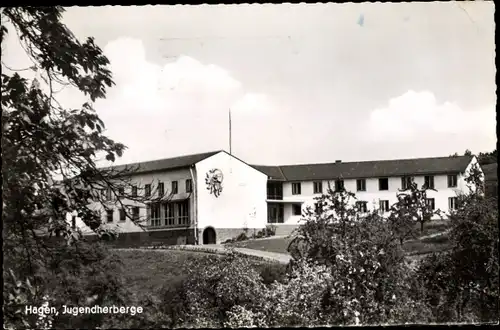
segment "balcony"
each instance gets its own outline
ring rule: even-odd
[[[270,200],[283,200],[283,186],[282,182],[268,182],[267,185],[267,199]]]

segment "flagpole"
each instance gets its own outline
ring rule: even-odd
[[[229,154],[232,155],[232,138],[231,134],[232,136],[231,125],[231,110],[229,107]]]

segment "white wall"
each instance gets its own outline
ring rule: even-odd
[[[267,176],[228,154],[223,151],[196,164],[198,228],[202,229],[208,226],[216,228],[264,228],[267,222],[266,186],[267,182]],[[206,175],[210,170],[215,168],[221,170],[223,174],[222,191],[219,198],[210,193],[205,182]]]
[[[344,180],[344,186],[346,190],[356,194],[356,201],[366,201],[369,210],[378,209],[380,200],[388,200],[390,206],[397,202],[397,194],[401,188],[401,177],[389,177],[389,191],[379,191],[379,178],[366,178],[366,191],[357,191],[356,179],[348,179]],[[437,191],[427,190],[427,198],[435,198],[435,208],[440,210],[448,214],[449,210],[448,198],[457,196],[461,191],[468,192],[462,175],[457,175],[457,188],[448,188],[448,175],[434,175],[434,184]],[[283,184],[283,201],[303,201],[302,210],[309,206],[314,207],[315,202],[314,197],[320,196],[320,194],[313,194],[313,181],[303,181],[301,184],[301,195],[292,195],[292,182],[287,182]],[[298,224],[302,216],[292,216],[292,205],[287,203],[284,207],[284,224]],[[420,188],[424,184],[425,176],[415,176],[414,179]],[[328,181],[322,180],[323,193],[327,194],[328,186]],[[334,181],[329,181],[332,188],[334,188]],[[472,165],[469,165],[466,171],[468,173]],[[439,220],[439,215],[434,218]]]
[[[153,194],[157,192],[157,186],[158,182],[163,182],[164,186],[165,194],[169,194],[171,190],[171,181],[178,181],[178,193],[172,196],[173,201],[190,197],[190,210],[191,224],[194,224],[193,211],[195,206],[192,194],[186,193],[185,186],[185,180],[192,178],[188,168],[184,169],[167,170],[163,172],[156,172],[133,175],[131,178],[131,184],[135,184],[139,187],[138,192],[139,197],[144,195],[144,189],[140,189],[146,184],[152,184],[151,190]],[[122,206],[115,199],[105,204],[110,208],[114,208],[113,223],[107,223],[106,217],[106,213],[103,206],[96,202],[90,207],[95,210],[101,210],[101,220],[104,228],[113,228],[121,232],[138,232],[143,231],[140,227],[136,225],[128,218],[124,221],[120,221],[119,216],[119,210]],[[139,216],[142,224],[147,225],[147,213],[145,205],[124,199],[122,202],[128,205],[135,205],[140,207]],[[76,224],[85,234],[92,233],[92,230],[85,225],[81,219],[77,219]],[[149,230],[163,230],[168,227],[162,227],[157,229],[153,228],[149,228]],[[126,191],[125,194],[130,194],[130,191]],[[71,216],[67,221],[71,222]]]
[[[469,176],[473,166],[476,165],[481,172],[483,181],[484,183],[484,174],[481,167],[479,165],[476,157],[474,156],[469,164],[465,170],[459,177],[457,186],[459,187],[460,191],[461,191],[465,193],[469,192],[469,188],[475,191],[475,187],[474,187],[466,182],[465,179]]]

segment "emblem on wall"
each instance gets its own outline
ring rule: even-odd
[[[219,196],[222,191],[222,187],[223,177],[222,171],[218,169],[210,169],[206,175],[206,177],[205,181],[207,185],[207,190],[216,197],[220,197]]]
[[[255,206],[249,214],[250,219],[254,220],[256,217],[256,209]]]

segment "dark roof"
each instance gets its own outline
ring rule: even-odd
[[[413,159],[387,160],[355,162],[293,165],[270,166],[252,165],[265,173],[272,179],[279,180],[294,181],[325,180],[339,178],[358,178],[381,177],[413,175],[455,173],[464,172],[466,168],[469,164],[473,156],[458,156],[454,157],[420,158]]]
[[[215,151],[189,155],[185,155],[177,157],[156,160],[122,165],[112,167],[113,170],[119,172],[128,169],[134,170],[134,173],[141,173],[158,171],[163,170],[189,167],[201,161],[222,151],[223,150]],[[108,166],[107,169],[111,169]]]
[[[496,181],[497,179],[497,163],[491,163],[493,164],[482,165],[481,167],[485,176],[485,181]]]
[[[281,171],[280,166],[276,166],[258,165],[249,165],[251,166],[267,175],[270,180],[285,181],[286,179],[284,176],[283,172]]]

